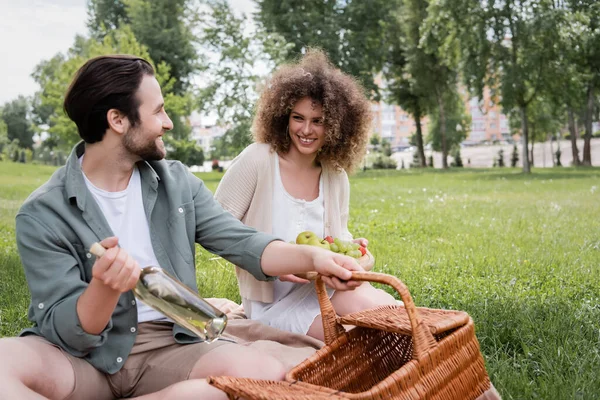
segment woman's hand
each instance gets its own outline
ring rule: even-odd
[[[368,244],[368,240],[365,238],[356,238],[358,239],[353,239],[352,242],[356,243],[363,247],[367,248]]]

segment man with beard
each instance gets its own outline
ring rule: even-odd
[[[17,244],[31,294],[29,318],[35,326],[23,331],[19,338],[0,339],[0,391],[7,399],[111,399],[125,397],[145,399],[225,398],[225,394],[208,385],[203,378],[210,375],[228,375],[267,379],[281,379],[285,371],[277,360],[254,349],[223,341],[206,343],[135,298],[132,292],[140,274],[140,266],[159,265],[196,291],[195,242],[245,269],[258,279],[268,280],[280,275],[316,271],[326,276],[327,283],[339,291],[353,289],[359,283],[350,281],[351,271],[360,269],[353,259],[311,246],[295,246],[249,228],[221,208],[203,182],[187,170],[180,162],[163,160],[166,154],[163,135],[174,126],[166,113],[160,87],[149,62],[133,56],[102,56],[88,61],[79,70],[65,97],[64,109],[76,125],[83,141],[75,146],[66,164],[26,200],[16,216]],[[90,245],[98,240],[107,250],[104,256],[95,259],[89,252]]]

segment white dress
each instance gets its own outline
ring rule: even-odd
[[[274,303],[265,303],[246,299],[242,299],[245,312],[248,318],[282,330],[303,334],[307,333],[311,325],[320,312],[319,304],[313,283],[301,284],[276,280],[274,284]],[[319,184],[319,197],[311,201],[296,199],[287,192],[282,184],[279,166],[279,159],[276,155],[273,191],[272,228],[272,234],[287,241],[294,241],[299,233],[309,230],[322,238],[324,234],[324,212],[323,181],[321,176]],[[330,297],[335,293],[332,289],[327,289]]]

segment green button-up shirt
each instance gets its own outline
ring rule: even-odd
[[[16,217],[16,233],[18,247],[31,295],[28,317],[35,325],[23,331],[20,335],[40,335],[75,356],[83,358],[99,370],[111,374],[117,372],[124,364],[133,346],[137,330],[137,309],[132,291],[122,294],[107,326],[99,335],[92,335],[82,329],[76,310],[76,302],[92,278],[92,269],[95,259],[88,251],[91,244],[113,235],[104,215],[86,185],[78,159],[86,149],[81,142],[73,150],[66,164],[55,172],[49,181],[32,193],[22,206]],[[261,233],[245,225],[221,208],[205,185],[180,162],[163,160],[154,162],[139,162],[144,210],[149,223],[151,242],[160,266],[197,293],[195,266],[195,243],[247,270],[260,280],[272,279],[261,272],[260,261],[263,250],[275,237]],[[201,340],[187,330],[175,324],[173,331],[174,339],[180,343],[191,343]]]

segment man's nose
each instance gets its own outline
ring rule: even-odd
[[[163,121],[163,129],[168,130],[172,130],[173,128],[173,123],[171,119],[170,119],[167,115],[166,120]]]

